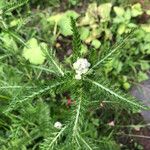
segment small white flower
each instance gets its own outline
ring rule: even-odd
[[[61,123],[57,121],[56,123],[55,121],[54,127],[58,129],[61,129],[62,128],[62,124]]]
[[[73,65],[73,69],[74,68],[76,73],[75,78],[76,79],[80,80],[81,79],[81,75],[84,74],[89,70],[90,64],[87,60],[88,59],[83,58],[79,58]]]

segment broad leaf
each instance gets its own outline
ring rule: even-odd
[[[117,16],[123,16],[125,12],[124,8],[120,7],[116,7],[118,6],[114,7],[114,10]]]
[[[82,41],[86,40],[90,33],[89,28],[83,27],[80,29],[80,33],[81,37],[80,35],[81,40],[84,40]]]
[[[121,35],[125,32],[126,28],[126,25],[124,24],[120,24],[118,30],[117,31],[119,35]]]
[[[135,17],[141,15],[143,12],[141,6],[141,4],[139,3],[137,3],[133,5],[131,11],[133,17]]]
[[[67,36],[72,35],[72,33],[70,21],[70,17],[74,17],[72,18],[77,19],[79,16],[79,14],[74,11],[70,10],[64,13],[60,13],[56,15],[54,15],[50,17],[47,19],[49,23],[50,22],[52,24],[56,23],[59,27],[60,29],[61,34],[64,34],[62,35]]]
[[[18,47],[14,39],[7,33],[2,33],[1,35],[1,39],[3,42],[5,47],[11,50],[12,51],[17,51],[18,49]]]
[[[62,17],[59,21],[58,24],[60,28],[60,32],[65,36],[73,35],[72,34],[72,30],[71,26],[70,17],[74,17],[72,18],[77,19],[79,15],[75,12],[73,11],[67,11]]]
[[[101,46],[101,42],[99,40],[95,39],[96,40],[93,40],[91,45],[95,47],[97,49]]]
[[[27,43],[28,48],[26,47],[24,47],[22,56],[26,58],[25,59],[29,60],[29,62],[36,65],[41,64],[43,64],[45,59],[45,56],[42,50],[42,46],[43,48],[44,49],[46,45],[43,43],[41,43],[41,46],[40,46],[35,38],[30,39]]]
[[[101,4],[98,8],[98,12],[101,18],[101,21],[104,22],[111,20],[110,19],[110,14],[112,6],[112,4],[110,3],[104,3],[106,4]]]

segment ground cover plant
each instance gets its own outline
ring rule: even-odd
[[[146,72],[149,68],[149,62],[148,58],[149,52],[149,25],[148,20],[149,10],[142,9],[141,3],[137,3],[133,5],[128,5],[124,7],[120,6],[113,6],[112,3],[106,3],[99,5],[95,3],[91,3],[86,10],[85,14],[81,15],[74,11],[67,11],[64,13],[58,13],[55,15],[50,16],[47,20],[51,25],[55,23],[56,26],[58,26],[58,35],[61,34],[64,36],[72,35],[71,30],[68,26],[69,26],[69,16],[73,16],[75,18],[79,18],[78,24],[81,37],[82,42],[83,40],[82,47],[82,53],[86,54],[88,51],[87,45],[92,45],[95,49],[99,49],[101,53],[102,49],[107,49],[111,46],[116,42],[122,39],[123,41],[123,35],[129,31],[133,28],[138,28],[135,33],[135,36],[131,37],[128,41],[124,48],[119,57],[113,58],[110,62],[106,64],[105,69],[105,73],[108,77],[110,75],[119,81],[121,86],[125,89],[130,89],[130,81],[134,82],[135,80],[140,82],[141,81],[148,79]],[[140,16],[144,18],[145,14],[147,17],[140,22],[142,23],[138,23],[138,19],[140,21]],[[129,73],[129,68],[132,73],[133,79]],[[106,13],[102,13],[105,9]],[[137,43],[140,39],[141,43]],[[133,47],[136,43],[137,47]],[[139,66],[142,68],[139,70]],[[130,53],[129,51],[130,48]],[[137,60],[138,57],[138,62]]]
[[[59,149],[64,150],[69,149],[74,150],[83,149],[88,149],[92,150],[96,149],[109,150],[130,149],[127,145],[123,145],[119,140],[120,134],[130,134],[131,131],[123,131],[123,127],[131,123],[130,128],[136,129],[143,126],[141,124],[134,125],[130,118],[132,116],[143,110],[148,108],[139,102],[120,88],[129,89],[132,82],[140,81],[144,80],[148,77],[146,73],[149,68],[149,62],[148,58],[150,41],[149,40],[150,34],[148,21],[143,23],[137,23],[137,17],[145,14],[149,15],[149,11],[143,9],[140,3],[124,6],[119,6],[112,3],[90,3],[84,14],[71,10],[64,11],[60,13],[56,12],[55,13],[45,9],[46,5],[54,5],[56,1],[49,3],[45,3],[41,11],[31,10],[38,2],[33,2],[27,1],[12,2],[0,1],[0,8],[0,86],[0,149],[4,150],[11,149],[17,150],[21,149],[39,149],[46,150]],[[141,149],[143,148],[134,141],[132,149]],[[75,5],[81,1],[69,1],[68,8]],[[130,78],[131,74],[133,77],[138,76],[134,80]]]

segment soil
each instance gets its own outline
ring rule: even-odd
[[[139,131],[136,131],[132,134],[139,135],[139,137],[133,138],[144,147],[144,150],[150,150],[150,130],[148,128],[144,128]]]
[[[150,79],[146,81],[144,81],[141,83],[133,87],[131,91],[131,94],[134,96],[147,106],[150,106]],[[150,150],[150,127],[148,128],[142,128],[142,129],[138,131],[134,131],[133,134],[138,135],[140,136],[135,138],[142,146],[143,144],[144,150]],[[149,124],[150,122],[150,111],[142,111],[141,114],[145,122],[145,124]]]

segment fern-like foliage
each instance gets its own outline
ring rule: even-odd
[[[118,90],[112,88],[110,84],[105,80],[101,80],[103,79],[99,80],[102,82],[98,82],[90,79],[87,79],[85,80],[96,86],[101,89],[98,91],[105,96],[108,98],[106,99],[108,99],[116,101],[116,105],[117,103],[119,104],[125,108],[125,107],[129,109],[129,110],[138,111],[140,109],[145,109],[146,107],[141,104],[139,104],[135,98],[128,95]]]
[[[112,60],[112,58],[115,58],[121,51],[118,50],[122,49],[123,49],[123,48],[126,44],[126,43],[128,40],[134,33],[136,29],[137,28],[133,29],[132,28],[131,32],[128,33],[123,39],[118,42],[115,43],[110,49],[106,50],[105,49],[103,53],[102,53],[100,58],[99,61],[96,62],[89,71],[89,72],[93,69],[99,67],[101,65],[103,65]]]
[[[6,2],[2,8],[1,8],[4,12],[5,13],[12,11],[18,8],[27,3],[28,3],[29,0],[17,0],[17,2],[15,1],[10,2]]]
[[[87,85],[85,82],[88,82],[95,87],[95,91],[93,92],[98,92],[98,90],[101,94],[101,97],[105,97],[105,99],[114,100],[120,105],[131,110],[136,110],[145,109],[145,107],[137,102],[135,99],[122,93],[122,92],[114,90],[104,81],[102,82],[98,82],[94,80],[85,77],[82,82],[78,85],[78,93],[76,90],[75,93],[72,89],[71,95],[79,95],[74,97],[76,100],[76,104],[72,105],[71,113],[70,111],[69,119],[66,123],[64,128],[57,133],[54,138],[50,137],[55,140],[48,141],[50,142],[46,143],[42,145],[51,145],[51,147],[55,149],[54,145],[53,147],[52,147],[56,142],[57,144],[57,137],[65,130],[67,131],[65,132],[64,132],[66,139],[64,142],[65,146],[63,144],[59,145],[58,143],[58,147],[61,147],[60,149],[65,149],[68,147],[72,147],[72,150],[77,149],[90,149],[88,150],[103,148],[104,150],[107,149],[115,149],[116,147],[116,143],[112,141],[101,141],[101,143],[100,144],[96,143],[94,144],[91,139],[91,141],[82,136],[82,128],[84,125],[85,114],[91,99],[86,97],[84,93],[86,93],[84,86]],[[80,47],[80,43],[79,36],[77,28],[75,24],[75,20],[71,19],[73,31],[73,47],[74,53],[76,56],[79,51]],[[115,48],[111,51],[108,52],[101,61],[99,61],[91,68],[93,69],[97,67],[98,65],[107,60],[115,54],[119,47],[120,48],[125,43],[128,37]],[[79,53],[78,56],[80,56]],[[97,88],[98,86],[99,90]],[[84,84],[81,83],[83,82]]]
[[[72,45],[73,51],[74,56],[73,54],[74,61],[77,57],[80,57],[81,48],[81,44],[80,35],[77,27],[76,24],[75,20],[71,17],[71,23],[73,35]]]
[[[87,132],[88,126],[85,121],[89,120],[90,123],[90,111],[93,101],[100,102],[104,99],[107,101],[117,102],[115,104],[120,108],[136,111],[146,109],[146,107],[139,103],[132,97],[111,87],[111,81],[107,81],[103,79],[103,75],[99,76],[100,72],[96,74],[97,66],[101,65],[101,68],[104,68],[102,64],[111,59],[125,43],[129,37],[126,37],[125,40],[111,50],[107,51],[102,57],[102,59],[97,61],[91,68],[93,70],[93,74],[85,74],[80,81],[76,79],[74,71],[71,67],[66,69],[64,64],[61,64],[54,54],[52,50],[45,50],[46,60],[45,64],[42,66],[30,66],[26,64],[27,62],[18,63],[17,59],[21,59],[19,54],[17,57],[11,56],[13,61],[9,61],[9,57],[5,60],[0,60],[2,65],[7,69],[3,71],[11,77],[9,82],[5,76],[1,77],[0,99],[2,98],[8,101],[5,108],[2,109],[1,116],[7,118],[5,122],[0,125],[4,132],[8,136],[6,142],[2,139],[0,144],[3,145],[2,150],[9,149],[26,149],[28,148],[46,150],[64,150],[68,149],[73,150],[112,150],[114,149],[119,150],[119,147],[114,140],[113,135],[109,136],[109,138],[101,137],[103,135],[93,137]],[[81,48],[81,44],[80,35],[75,20],[71,17],[71,22],[73,34],[73,63],[80,57],[83,57],[80,52]],[[68,96],[68,94],[72,102],[66,106],[61,100]],[[59,120],[62,124],[62,128],[58,129],[54,127],[54,123]],[[25,47],[24,40],[23,42],[19,40],[18,36],[9,32],[9,34],[19,41]],[[15,5],[11,5],[8,10],[12,10]],[[13,69],[14,62],[17,69]],[[5,127],[7,123],[11,128]],[[23,4],[20,1],[19,6]],[[96,96],[96,100],[92,98]],[[6,62],[9,65],[6,67]],[[94,130],[97,130],[96,126]]]
[[[64,132],[67,127],[66,126],[64,127],[59,131],[55,132],[52,133],[50,137],[46,138],[42,144],[40,145],[40,149],[44,150],[48,150],[55,149],[55,147],[58,143],[59,139],[62,137]]]

